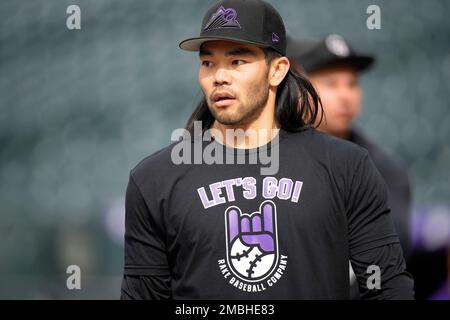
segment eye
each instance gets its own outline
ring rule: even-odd
[[[244,60],[233,60],[232,63],[233,65],[237,65],[238,66],[246,63],[245,62]]]
[[[202,62],[201,60],[201,65],[204,67],[208,67],[212,66],[212,62],[207,60],[203,60]]]
[[[331,88],[335,88],[337,85],[337,81],[336,81],[333,79],[327,79],[323,81],[323,84],[328,87]]]

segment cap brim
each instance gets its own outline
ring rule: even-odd
[[[343,63],[347,64],[352,67],[359,72],[363,71],[367,69],[372,65],[374,61],[374,57],[366,55],[352,55],[345,57],[336,57],[328,61],[324,61],[317,65],[307,68],[307,72],[312,72],[332,66],[338,63]]]
[[[256,42],[233,38],[234,37],[218,36],[212,36],[210,37],[204,37],[190,38],[183,41],[179,44],[179,47],[184,50],[189,51],[199,51],[202,44],[206,42],[213,41],[227,41],[245,44],[251,44],[260,47],[265,48],[270,47],[266,44]]]
[[[372,65],[374,61],[374,57],[366,55],[353,55],[346,58],[341,59],[347,62],[351,65],[355,67],[357,71],[362,71],[367,69]]]

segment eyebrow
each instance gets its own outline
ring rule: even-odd
[[[201,46],[199,51],[199,55],[200,57],[205,56],[212,56],[212,52],[203,48],[203,46]]]
[[[227,56],[256,56],[257,54],[253,51],[249,49],[241,47],[239,47],[230,51],[225,54]]]
[[[225,56],[250,56],[254,57],[257,56],[256,52],[255,52],[252,50],[245,48],[241,47],[237,47],[225,53]],[[199,51],[199,55],[200,57],[205,56],[212,56],[213,54],[210,50],[204,49],[202,46]]]

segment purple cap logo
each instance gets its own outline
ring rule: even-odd
[[[208,23],[204,26],[204,31],[209,31],[215,29],[229,28],[242,29],[237,19],[237,13],[235,9],[231,8],[226,9],[221,5],[218,10],[212,15]]]
[[[272,33],[272,42],[276,43],[279,42],[279,37],[276,33]]]

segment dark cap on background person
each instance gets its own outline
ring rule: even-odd
[[[189,51],[198,51],[203,43],[207,41],[220,40],[230,41],[247,44],[252,44],[264,48],[271,48],[282,55],[286,55],[286,47],[287,43],[285,27],[282,19],[280,15],[273,6],[261,0],[222,0],[213,5],[206,13],[203,19],[199,37],[191,38],[182,41],[179,45],[181,49]]]
[[[291,37],[288,37],[287,52],[287,56],[298,66],[307,73],[310,73],[329,66],[339,63],[346,63],[360,72],[365,70],[371,66],[375,60],[373,56],[360,53],[354,50],[344,38],[339,35],[331,34],[320,40],[295,39]]]

